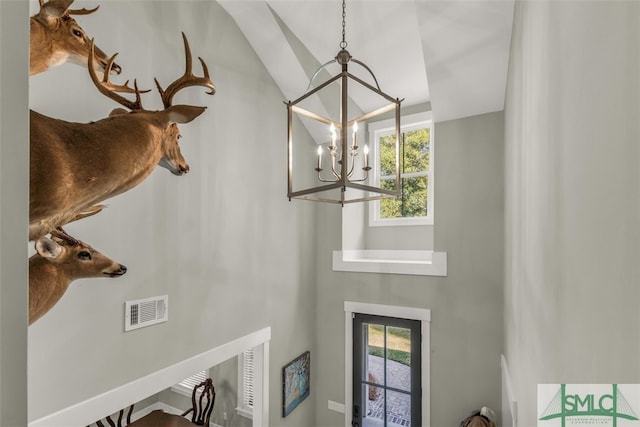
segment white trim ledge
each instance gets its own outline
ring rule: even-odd
[[[342,403],[337,402],[330,400],[328,400],[328,409],[336,412],[344,414],[345,412],[345,405]]]
[[[371,273],[434,276],[447,277],[447,253],[428,250],[343,250],[341,251],[333,251],[333,271],[360,272]]]
[[[195,373],[216,365],[240,353],[249,348],[254,348],[256,361],[255,382],[255,392],[253,422],[253,427],[268,427],[269,423],[269,344],[271,337],[271,327],[266,327],[259,330],[142,377],[41,418],[29,422],[28,427],[75,426],[86,426],[108,415],[113,414],[133,403],[138,402],[164,389],[168,388]]]

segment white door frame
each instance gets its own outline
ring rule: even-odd
[[[421,331],[422,335],[421,346],[421,361],[422,367],[421,371],[422,401],[422,419],[420,425],[424,427],[430,427],[430,374],[429,370],[430,362],[430,330],[431,310],[425,309],[344,301],[345,321],[345,427],[351,427],[353,404],[353,318],[356,313],[391,317],[421,321]]]

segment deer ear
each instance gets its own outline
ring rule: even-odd
[[[51,239],[43,237],[36,241],[35,248],[39,255],[45,258],[50,260],[54,260],[59,257],[62,252],[62,247]]]
[[[168,108],[163,111],[167,116],[167,122],[183,123],[187,123],[193,120],[200,115],[205,111],[206,107],[185,105],[176,105]]]
[[[112,117],[120,115],[128,114],[130,112],[122,108],[115,108],[109,113],[109,117]]]
[[[49,23],[51,18],[59,18],[63,16],[67,11],[70,6],[74,0],[50,0],[41,7],[40,14],[46,18]]]

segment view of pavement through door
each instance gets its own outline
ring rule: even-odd
[[[353,426],[364,427],[411,427],[413,419],[420,420],[420,326],[407,320],[372,316],[356,315],[354,322],[354,372],[356,376],[354,391],[355,414]],[[417,420],[414,425],[421,423]]]
[[[410,395],[391,392],[387,392],[386,400],[387,402],[387,426],[391,427],[400,426],[411,426],[411,402]],[[385,396],[381,389],[375,386],[367,385],[368,389],[366,394],[367,402],[365,417],[362,425],[365,427],[383,426],[385,409],[384,405],[385,401]],[[392,379],[393,382],[410,386],[410,368],[403,364],[388,359],[387,364],[388,379]],[[384,359],[378,356],[368,355],[368,361],[369,371],[372,375],[375,383],[378,378],[383,378],[384,366]]]

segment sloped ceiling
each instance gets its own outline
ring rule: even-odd
[[[514,0],[346,0],[346,34],[347,48],[353,57],[363,62],[373,71],[382,90],[393,97],[404,98],[402,107],[430,103],[436,122],[503,110],[513,13]],[[236,22],[286,97],[292,101],[304,93],[315,70],[336,56],[342,37],[342,6],[340,0],[218,0]],[[317,99],[316,112],[324,111],[321,102]],[[367,105],[359,105],[364,111]]]

